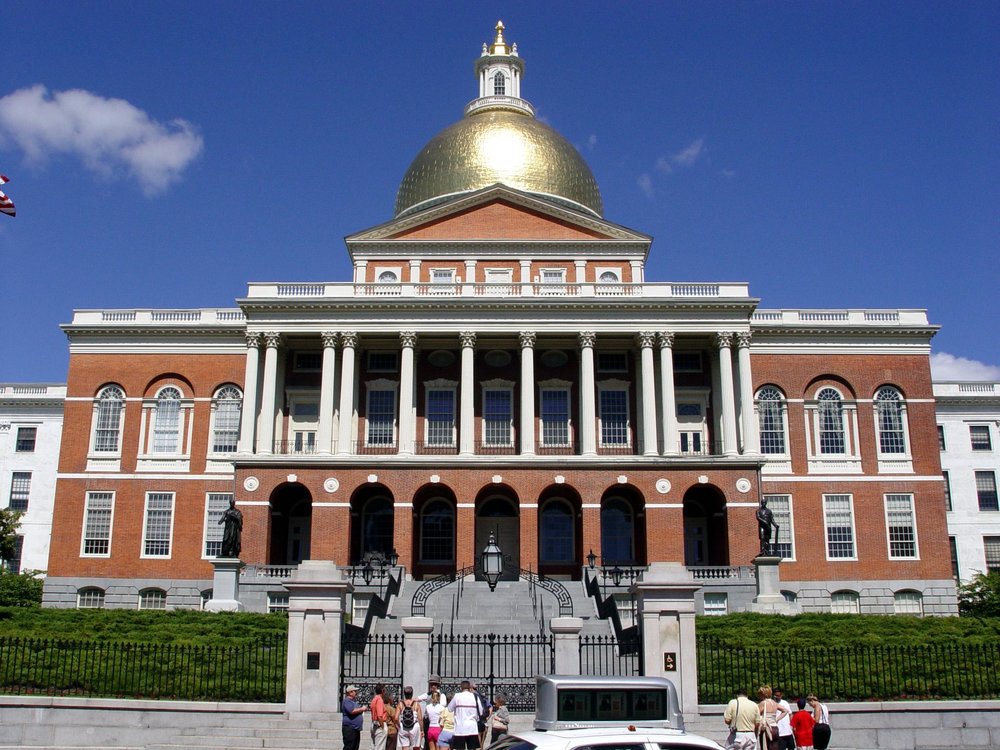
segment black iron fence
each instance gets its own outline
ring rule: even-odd
[[[505,695],[510,712],[533,712],[535,708],[535,675],[555,672],[554,641],[551,634],[509,635],[486,634],[454,635],[440,633],[431,637],[430,672],[440,676],[442,689],[451,694],[457,691],[462,680],[469,679],[475,682],[479,691],[489,699],[500,693]]]
[[[580,639],[579,647],[581,670],[581,675],[598,676],[637,676],[642,674],[642,662],[637,640],[629,640],[623,643],[617,637],[610,635],[583,635]]]
[[[283,633],[254,643],[235,646],[210,646],[54,640],[23,638],[0,638],[0,693],[20,695],[32,694],[159,699],[270,702],[284,702],[287,653],[287,638]]]
[[[780,685],[786,695],[797,696],[813,692],[825,700],[848,701],[953,699],[983,699],[1000,697],[1000,644],[882,645],[859,645],[847,647],[828,647],[807,645],[760,648],[744,648],[728,645],[711,636],[699,636],[697,640],[699,700],[702,704],[729,702],[738,686],[751,690],[760,684]]]
[[[340,695],[343,696],[345,687],[352,684],[358,688],[358,701],[367,705],[374,695],[374,686],[378,683],[385,683],[397,696],[401,695],[403,678],[404,640],[402,634],[384,634],[366,635],[362,632],[345,633],[341,643],[342,649],[341,656]]]

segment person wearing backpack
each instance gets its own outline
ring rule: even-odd
[[[419,703],[414,699],[412,686],[406,686],[403,690],[403,698],[398,704],[395,717],[398,728],[398,749],[411,748],[419,750],[421,742],[422,711]]]

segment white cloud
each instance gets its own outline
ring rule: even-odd
[[[646,196],[648,198],[652,199],[654,195],[652,179],[648,173],[641,173],[637,179],[637,184]]]
[[[597,144],[598,140],[596,134],[591,134],[588,138],[587,144],[590,151],[593,151]]]
[[[682,166],[690,166],[695,163],[703,152],[704,144],[704,138],[698,138],[682,150],[672,155],[671,160],[675,163]]]
[[[932,378],[936,381],[949,381],[1000,380],[1000,366],[990,365],[974,360],[956,356],[945,352],[938,352],[931,355],[931,364]]]
[[[92,172],[105,177],[113,177],[123,171],[136,179],[144,192],[149,195],[161,192],[180,178],[183,171],[203,150],[203,139],[189,122],[179,118],[163,124],[126,100],[106,98],[84,90],[49,92],[42,84],[19,90],[0,98],[0,142],[18,145],[29,161],[40,162],[56,154],[74,155]]]
[[[657,170],[665,174],[669,174],[673,172],[673,167],[672,167],[669,159],[664,156],[660,156],[657,160],[655,167]]]

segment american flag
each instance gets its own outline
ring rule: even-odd
[[[16,215],[14,204],[6,194],[0,191],[0,213],[3,213],[12,216],[12,217]],[[0,186],[1,186],[9,181],[7,177],[1,174],[0,175]]]

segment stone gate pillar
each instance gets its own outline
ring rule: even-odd
[[[309,560],[301,562],[292,577],[284,584],[289,592],[288,654],[286,686],[286,710],[291,714],[299,712],[339,713],[339,682],[341,667],[341,639],[347,595],[353,588],[336,565],[329,561]]]
[[[434,625],[433,618],[412,616],[401,618],[400,622],[404,637],[403,684],[413,686],[416,695],[422,694],[426,689],[428,684],[430,655],[430,641]]]
[[[645,676],[669,678],[677,688],[681,711],[688,714],[696,714],[698,707],[694,594],[700,587],[686,567],[678,563],[657,562],[650,565],[631,589],[637,599],[637,612],[640,622]]]
[[[563,675],[579,675],[581,670],[580,647],[580,635],[583,625],[582,617],[553,617],[550,622],[550,628],[553,635],[554,643],[555,673]]]

